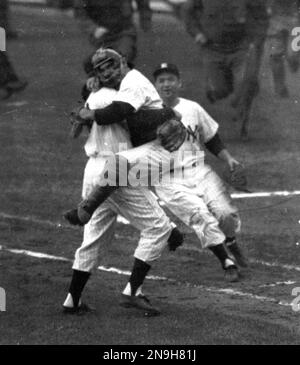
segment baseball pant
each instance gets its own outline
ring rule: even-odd
[[[76,251],[73,269],[90,272],[97,267],[106,246],[109,245],[113,237],[117,214],[119,214],[126,218],[136,228],[141,232],[139,242],[134,254],[136,258],[149,263],[157,259],[167,245],[168,239],[172,230],[171,222],[157,202],[152,193],[147,188],[142,188],[122,187],[112,194],[110,198],[95,211],[89,223],[85,225],[82,245]],[[85,198],[93,187],[105,163],[105,159],[91,157],[88,162],[85,170],[83,188],[83,198]]]
[[[205,248],[221,244],[225,241],[225,237],[234,237],[240,229],[240,220],[237,208],[233,206],[232,202],[225,185],[219,177],[208,165],[204,165],[190,180],[180,182],[178,181],[168,185],[155,186],[156,193],[161,200],[164,201],[168,209],[188,226],[194,230],[200,241],[202,248]]]

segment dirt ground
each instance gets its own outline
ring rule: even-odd
[[[250,268],[241,272],[242,278],[239,283],[226,284],[220,265],[210,253],[200,250],[194,235],[188,232],[185,245],[174,253],[166,252],[153,268],[150,278],[145,282],[145,290],[163,313],[159,318],[145,318],[138,311],[122,309],[118,304],[119,296],[127,280],[126,271],[131,269],[133,252],[139,235],[130,225],[118,224],[115,240],[101,262],[102,270],[98,270],[87,285],[84,299],[97,310],[86,316],[63,316],[61,306],[68,288],[74,251],[81,242],[82,230],[68,227],[61,220],[62,212],[76,203],[80,197],[83,170],[86,160],[83,150],[85,135],[74,141],[69,138],[69,123],[66,115],[80,98],[80,88],[85,77],[81,65],[82,60],[90,49],[85,37],[79,30],[74,19],[64,13],[15,6],[13,16],[21,38],[8,44],[8,52],[18,72],[28,78],[30,85],[24,92],[0,104],[0,286],[6,290],[6,312],[0,312],[0,344],[64,344],[141,345],[262,344],[300,344],[299,312],[292,309],[292,290],[300,285],[299,196],[238,199],[234,200],[240,210],[243,223],[240,241],[250,259]],[[288,75],[291,98],[279,99],[273,95],[268,60],[267,44],[261,75],[261,92],[255,103],[251,119],[250,138],[248,142],[239,141],[239,122],[232,122],[233,111],[226,102],[213,106],[208,104],[203,93],[202,83],[201,56],[179,21],[167,14],[155,14],[152,34],[139,34],[139,55],[135,66],[150,77],[152,68],[160,61],[169,61],[177,64],[182,71],[183,95],[201,103],[220,124],[220,132],[228,147],[236,157],[247,165],[251,191],[299,190],[300,173],[299,166],[300,130],[299,126],[300,94],[299,75]],[[209,160],[219,172],[222,167],[210,156]],[[110,267],[119,268],[119,272],[103,270]],[[56,223],[63,223],[59,228]]]

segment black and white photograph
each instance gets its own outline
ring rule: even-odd
[[[200,361],[199,345],[300,345],[300,0],[0,0],[0,345],[95,345],[99,347],[97,359],[133,362],[140,360],[171,360]]]

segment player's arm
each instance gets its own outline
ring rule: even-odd
[[[198,120],[199,129],[201,132],[199,137],[203,142],[208,151],[215,155],[219,159],[228,165],[229,169],[232,171],[239,162],[232,157],[230,153],[227,149],[220,136],[218,133],[219,126],[217,122],[198,104],[197,106]]]
[[[205,145],[209,152],[210,152],[216,156],[223,162],[229,166],[230,172],[234,170],[235,166],[240,165],[240,164],[230,153],[226,148],[220,137],[218,133],[215,133],[215,134],[211,139],[206,142],[205,141]]]
[[[124,102],[118,101],[114,101],[108,106],[102,109],[90,110],[86,108],[82,108],[80,112],[80,117],[85,120],[94,120],[97,124],[102,125],[106,125],[123,122],[126,118],[129,128],[132,127],[138,129],[142,129],[156,131],[157,127],[163,124],[166,120],[177,117],[172,108],[152,109],[145,110],[141,109],[137,111],[131,104]]]

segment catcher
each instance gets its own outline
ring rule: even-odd
[[[180,116],[170,108],[163,108],[162,102],[153,84],[137,70],[129,68],[125,58],[112,49],[104,49],[100,48],[95,54],[92,61],[101,86],[119,89],[114,102],[102,109],[91,110],[82,107],[77,113],[73,113],[71,119],[73,123],[73,135],[77,136],[80,132],[83,124],[89,126],[94,120],[100,125],[106,125],[116,123],[123,123],[126,118],[132,144],[135,148],[126,151],[129,146],[124,146],[125,151],[115,154],[108,159],[106,169],[99,179],[98,185],[85,200],[80,203],[79,208],[67,212],[64,216],[72,225],[83,225],[87,223],[98,206],[108,198],[118,187],[131,185],[129,180],[134,180],[132,167],[138,163],[141,170],[148,172],[143,174],[148,176],[149,165],[157,166],[161,160],[161,155],[164,154],[168,156],[170,152],[177,150],[184,141],[186,136],[186,130],[180,120]],[[151,186],[155,184],[160,177],[154,173]]]

